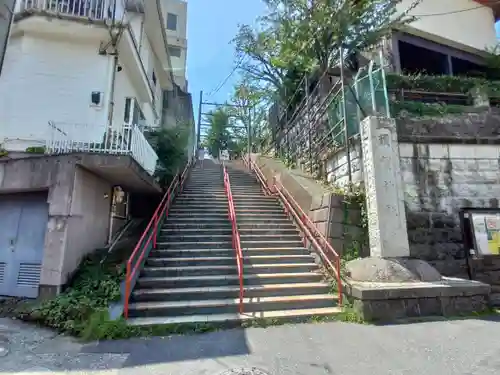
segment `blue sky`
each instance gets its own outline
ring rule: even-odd
[[[202,89],[205,96],[219,85],[228,75],[234,67],[234,47],[229,43],[236,34],[239,24],[255,24],[255,19],[263,13],[265,8],[261,0],[187,0],[188,4],[188,55],[187,70],[189,89],[193,96],[194,113],[196,121],[198,113],[199,93]],[[224,102],[229,96],[234,83],[237,77],[235,73],[217,94],[203,101],[211,101]],[[209,110],[204,106],[203,111]]]

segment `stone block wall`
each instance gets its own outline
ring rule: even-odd
[[[349,181],[347,151],[345,150],[340,150],[329,159],[326,164],[327,181],[341,187],[348,185]],[[363,175],[361,154],[361,144],[359,139],[354,139],[351,145],[349,152],[351,169],[352,181],[355,184],[359,183],[363,181]]]
[[[329,241],[336,252],[342,255],[346,256],[354,253],[360,256],[368,256],[368,242],[366,228],[362,228],[362,212],[361,207],[349,201],[345,196],[334,193],[330,193],[314,199],[311,206],[309,215],[312,221],[318,229]]]
[[[444,274],[460,276],[466,274],[464,250],[459,218],[460,209],[469,207],[486,208],[498,208],[498,199],[500,195],[500,175],[499,171],[500,145],[479,145],[400,143],[399,147],[405,198],[408,231],[412,255],[430,261]]]
[[[438,118],[406,118],[397,120],[397,129],[408,231],[411,255],[429,262],[437,267],[439,271],[448,276],[467,277],[467,269],[458,213],[460,209],[469,207],[486,208],[499,208],[500,194],[500,112],[494,109],[486,111],[459,115],[451,115]],[[329,180],[340,185],[347,179],[346,151],[340,151],[328,163]],[[358,148],[355,146],[351,152],[351,166],[353,173],[353,182],[363,179],[362,170]],[[492,266],[483,266],[480,260],[478,267],[478,279],[500,283],[500,277],[496,281],[498,270],[492,270]]]

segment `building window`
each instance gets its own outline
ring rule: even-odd
[[[168,47],[169,56],[173,57],[177,57],[180,58],[181,56],[181,48],[177,47],[173,47],[172,46]]]
[[[167,29],[169,30],[176,31],[177,29],[177,15],[172,13],[167,13]]]

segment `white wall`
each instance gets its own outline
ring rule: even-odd
[[[6,137],[24,140],[43,139],[48,133],[48,122],[53,121],[57,123],[105,124],[107,116],[106,109],[109,62],[108,57],[98,55],[98,43],[89,43],[40,38],[25,36],[12,38],[7,51],[4,68],[0,80],[0,134],[0,142]],[[91,91],[99,91],[104,93],[103,105],[99,108],[91,106]],[[29,142],[16,142],[19,152],[34,144]]]
[[[102,133],[107,123],[107,109],[112,57],[98,55],[98,41],[80,42],[25,35],[12,38],[8,47],[3,71],[0,80],[0,146],[12,151],[22,151],[31,146],[41,146],[46,138],[51,136],[48,124],[51,121],[71,129],[73,135],[78,134],[82,141],[102,141]],[[119,60],[122,70],[116,73],[114,100],[113,126],[119,126],[123,124],[125,97],[139,98],[124,64]],[[153,125],[156,120],[151,103],[140,103],[147,123]],[[90,101],[92,91],[103,92],[102,106],[98,107],[92,106]],[[148,62],[156,58],[148,48]],[[157,96],[162,92],[158,83]],[[91,127],[96,130],[88,132]]]
[[[167,36],[167,42],[169,46],[181,48],[180,57],[170,56],[174,76],[176,82],[182,89],[186,90],[186,78],[187,50],[187,3],[179,0],[163,0],[163,13],[165,18],[164,23]],[[177,30],[173,31],[166,28],[167,22],[167,13],[177,14]]]
[[[185,1],[175,0],[162,0],[162,10],[165,18],[164,22],[165,28],[166,28],[166,23],[167,13],[171,13],[176,14],[178,19],[177,26],[177,30],[173,31],[166,29],[167,32],[167,36],[171,38],[171,36],[182,39],[187,39],[187,4]]]
[[[487,46],[494,46],[497,42],[495,27],[495,22],[492,10],[472,0],[424,0],[409,14],[414,16],[423,15],[429,15],[434,14],[434,16],[422,16],[416,21],[410,24],[411,28],[410,32],[432,39],[437,42],[444,43],[451,41],[471,48],[482,50]],[[399,7],[399,12],[407,10],[414,0],[403,0]]]

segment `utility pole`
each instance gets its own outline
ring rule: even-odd
[[[251,143],[252,139],[251,135],[251,131],[252,123],[251,125],[252,119],[252,113],[251,115],[252,108],[250,107],[248,107],[248,131],[248,157],[249,159],[252,151]]]
[[[201,89],[200,94],[199,105],[198,112],[198,116],[197,133],[196,152],[198,152],[199,147],[200,149],[201,131],[202,109],[203,103],[203,92]]]

